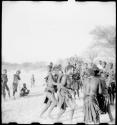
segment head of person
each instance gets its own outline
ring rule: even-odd
[[[50,66],[53,67],[53,62],[50,62]]]
[[[51,72],[53,67],[53,63],[51,61],[50,64],[48,66],[48,71]]]
[[[52,74],[54,75],[58,74],[59,71],[57,67],[55,65],[52,70]]]
[[[74,66],[72,65],[68,65],[66,68],[66,74],[70,74],[68,75],[73,74],[74,68]]]
[[[3,74],[7,74],[7,69],[3,69]]]
[[[99,60],[99,64],[102,65],[102,60]]]
[[[112,69],[113,67],[113,63],[109,63],[109,68]]]
[[[19,70],[17,70],[16,73],[18,75],[22,72]]]
[[[48,66],[48,72],[51,72],[52,70],[52,68],[49,64]]]
[[[99,69],[95,63],[94,65],[93,63],[92,68],[94,72],[94,76],[97,76],[98,75],[100,70]]]

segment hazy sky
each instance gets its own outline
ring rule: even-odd
[[[26,62],[47,61],[54,61],[60,58],[64,58],[69,57],[76,54],[80,55],[89,47],[92,42],[92,36],[88,33],[96,27],[94,26],[101,25],[105,26],[110,25],[115,25],[115,2],[83,2],[85,3],[75,2],[71,3],[67,2],[23,2],[13,2],[3,1],[2,4],[2,55],[4,60],[9,62],[18,63]]]

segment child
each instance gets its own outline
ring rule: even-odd
[[[30,90],[27,89],[26,84],[25,82],[23,85],[23,88],[21,89],[20,96],[27,96],[29,94]]]

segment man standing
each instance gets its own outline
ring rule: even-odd
[[[98,93],[102,93],[101,87],[100,83],[101,85],[100,79],[95,77],[95,73],[93,69],[88,69],[88,71],[89,77],[85,78],[84,78],[83,82],[83,86],[84,100],[84,121],[87,125],[88,124],[93,122],[95,124],[100,123],[100,118],[99,116],[100,110],[97,99],[97,95]]]
[[[31,81],[31,86],[32,88],[35,84],[35,81],[34,74],[32,74]]]
[[[7,75],[7,70],[5,69],[3,70],[2,79],[2,89],[3,97],[5,100],[6,97],[6,93],[5,91],[6,89],[10,98],[10,92],[9,88],[7,84],[8,80]]]
[[[59,107],[60,111],[57,116],[56,120],[58,121],[62,115],[66,110],[67,106],[68,107],[71,109],[70,112],[70,121],[72,124],[72,121],[75,109],[76,109],[76,105],[75,100],[72,96],[71,94],[73,91],[71,87],[73,81],[71,80],[73,80],[72,77],[73,71],[73,67],[72,65],[68,65],[65,69],[66,69],[66,73],[64,74],[63,75],[61,81],[61,82],[58,86],[58,102],[57,106]]]
[[[53,109],[57,103],[57,101],[55,97],[55,91],[53,83],[54,81],[52,70],[54,68],[49,66],[48,69],[49,70],[48,73],[46,80],[47,78],[46,82],[45,95],[46,96],[44,102],[45,105],[40,114],[41,119],[43,115],[48,109],[50,107],[48,114],[48,115],[51,119],[51,113]]]
[[[20,79],[21,81],[20,77],[20,73],[21,73],[19,69],[16,73],[17,74],[14,74],[13,87],[13,95],[15,100],[15,94],[17,91],[18,84]]]

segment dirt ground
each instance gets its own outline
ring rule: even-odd
[[[43,119],[40,119],[39,114],[40,116],[40,112],[44,105],[43,104],[44,98],[44,93],[40,92],[32,92],[28,97],[21,97],[23,98],[17,97],[15,101],[13,98],[9,99],[9,98],[4,102],[3,100],[2,103],[2,123],[7,123],[12,122],[23,123],[21,124],[25,123],[29,124],[33,122],[38,122],[42,124],[47,124],[54,123],[54,121],[48,118],[47,115],[48,112],[45,113]],[[83,122],[83,102],[82,95],[81,93],[81,98],[76,100],[77,105],[78,107],[73,117],[73,122],[74,124],[78,123]],[[69,107],[66,112],[63,115],[60,120],[63,124],[69,124],[69,109],[70,111]],[[103,114],[105,115],[101,115],[100,120],[101,118],[101,123],[109,123],[109,119],[108,114]],[[58,110],[59,109],[55,108],[52,113],[52,116],[56,117]],[[113,116],[115,119],[115,106],[113,106],[112,108],[111,106]],[[33,88],[32,91],[34,91],[35,88]],[[37,91],[37,88],[36,89]]]
[[[45,75],[46,77],[46,72],[41,73],[39,72],[35,72],[36,76],[35,74],[36,81],[35,85],[32,89],[30,86],[30,78],[32,73],[35,73],[33,72],[27,73],[26,75],[22,75],[22,81],[26,82],[29,89],[30,89],[30,93],[28,97],[19,97],[19,91],[18,91],[16,99],[14,100],[12,96],[12,77],[14,72],[10,73],[8,73],[8,77],[10,77],[8,84],[10,89],[11,89],[11,97],[9,100],[8,95],[6,101],[3,101],[2,99],[2,123],[7,123],[12,122],[21,123],[21,124],[25,123],[29,124],[34,122],[38,122],[42,124],[51,124],[55,122],[47,117],[47,111],[44,115],[44,119],[40,119],[39,114],[40,116],[40,112],[44,105],[43,103],[45,98],[44,92],[44,88],[43,84],[45,83],[44,80]],[[81,92],[80,95],[81,98],[76,100],[77,105],[78,107],[73,117],[73,124],[79,123],[83,122],[83,116],[84,118],[83,109],[83,95]],[[64,124],[69,124],[69,111],[70,109],[68,108],[61,118],[60,121]],[[108,114],[105,114],[100,116],[101,123],[109,123],[109,119]],[[56,117],[58,110],[59,109],[55,108],[52,113],[52,116]],[[111,108],[114,119],[115,119],[115,105],[111,107]],[[20,82],[20,89],[22,85]],[[114,121],[113,123],[115,123]],[[110,124],[112,124],[111,122]]]

